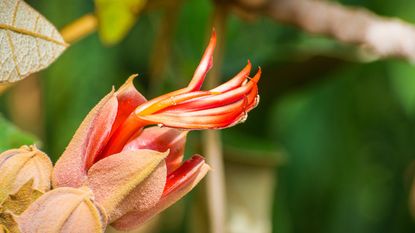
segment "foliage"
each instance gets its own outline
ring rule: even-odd
[[[8,121],[2,116],[0,114],[0,150],[1,152],[11,148],[15,148],[20,147],[20,146],[25,144],[30,145],[30,144],[39,143],[39,140],[34,136],[30,134],[24,132],[19,129]]]

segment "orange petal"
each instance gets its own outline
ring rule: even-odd
[[[252,65],[251,67],[251,63],[248,59],[248,63],[244,68],[244,69],[239,72],[236,76],[225,83],[215,88],[210,90],[212,92],[225,92],[233,89],[238,87],[242,85],[242,83],[248,78]]]
[[[164,126],[181,129],[193,130],[214,129],[219,129],[226,128],[232,126],[237,123],[236,117],[242,115],[246,115],[243,108],[238,111],[230,112],[220,115],[213,115],[193,116],[189,116],[177,114],[172,115],[162,114],[155,114],[147,116],[140,117],[145,120],[154,124],[161,124]]]
[[[200,90],[203,83],[206,75],[209,70],[212,66],[213,56],[214,49],[216,45],[216,34],[213,30],[208,46],[205,51],[200,63],[197,68],[188,86],[184,88],[171,92],[155,98],[141,105],[135,110],[136,114],[140,115],[140,114],[144,115],[151,114],[161,109],[157,107],[157,103],[158,103],[171,97],[179,95],[185,93],[192,92]]]
[[[94,162],[113,154],[117,153],[121,150],[117,148],[122,146],[125,142],[121,140],[114,142],[112,136],[118,134],[119,132],[118,128],[123,125],[126,120],[129,119],[129,115],[133,112],[135,108],[146,101],[145,97],[142,96],[136,89],[133,83],[134,78],[138,75],[131,75],[125,83],[116,93],[118,102],[118,106],[117,115],[112,125],[111,133],[110,134],[103,143],[104,147],[100,147],[98,153],[94,158]],[[141,127],[134,122],[133,129],[132,128],[133,133],[141,130]]]
[[[200,89],[203,83],[205,77],[207,73],[212,66],[213,60],[213,55],[216,44],[216,33],[213,29],[209,43],[205,51],[200,63],[197,68],[195,72],[191,81],[188,86],[189,90],[187,91],[195,91]]]
[[[133,75],[128,78],[128,79],[123,86],[122,85],[116,93],[119,105],[118,106],[117,116],[115,122],[114,122],[112,131],[113,131],[119,127],[121,123],[125,121],[129,115],[133,112],[136,107],[143,103],[147,101],[145,97],[139,92],[138,92],[133,83],[134,78],[138,75]]]

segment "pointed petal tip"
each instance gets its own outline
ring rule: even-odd
[[[217,38],[215,30],[213,29],[209,42],[209,43],[202,57],[201,61],[196,70],[191,81],[190,82],[187,88],[187,91],[195,91],[200,89],[207,73],[211,68],[213,64],[213,55],[216,44]]]
[[[217,34],[216,33],[216,29],[214,28],[213,27],[210,39],[210,41],[213,41],[213,39],[216,43]]]
[[[134,74],[130,75],[123,85],[115,92],[119,94],[124,92],[125,91],[130,87],[133,87],[135,90],[135,87],[133,83],[134,79],[139,76],[137,75],[139,74]]]
[[[201,162],[201,167],[200,169],[207,172],[213,169],[211,167],[210,165],[206,163],[206,161],[205,157],[201,156],[203,155],[197,154],[195,154],[190,158],[194,159],[192,158],[196,158],[201,161],[200,164]]]
[[[255,83],[259,83],[258,82],[262,74],[262,70],[260,66],[259,65],[258,70],[257,72],[251,80],[255,82]]]
[[[126,81],[125,84],[129,83],[127,84],[129,84],[133,82],[133,80],[139,76],[136,72],[135,74],[130,75]]]

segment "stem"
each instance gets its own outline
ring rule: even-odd
[[[247,13],[260,13],[273,19],[279,23],[283,23],[290,24],[310,33],[317,34],[332,38],[340,42],[358,45],[364,48],[373,54],[367,54],[366,56],[369,61],[377,58],[390,58],[388,57],[402,58],[415,63],[415,26],[400,19],[380,16],[372,12],[360,7],[351,7],[345,6],[335,1],[305,0],[260,0],[256,1],[238,0],[231,0],[234,7],[238,8]]]
[[[91,13],[89,13],[79,18],[67,25],[61,29],[61,34],[66,42],[71,43],[73,43],[85,37],[95,31],[96,31],[98,22],[97,23],[97,19],[95,15]]]
[[[225,233],[226,201],[225,183],[224,174],[224,165],[221,138],[219,131],[204,131],[202,137],[204,148],[204,153],[213,170],[207,177],[207,194],[208,210],[210,218],[210,231],[217,233]],[[223,4],[215,3],[215,9],[213,23],[218,36],[216,53],[214,59],[214,63],[216,64],[211,71],[209,78],[206,80],[207,88],[212,88],[217,86],[219,80],[223,57],[224,38],[226,29],[227,10],[227,6]]]

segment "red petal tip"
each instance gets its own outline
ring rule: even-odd
[[[251,80],[255,82],[255,83],[259,83],[258,82],[261,76],[262,72],[262,71],[261,67],[258,67],[258,71],[257,72]]]
[[[198,155],[193,155],[190,159],[185,161],[181,166],[169,175],[168,175],[163,193],[163,197],[167,195],[186,183],[196,175],[198,170],[202,167],[203,164],[205,164],[205,160],[202,156]]]
[[[191,81],[187,87],[188,91],[193,91],[198,90],[200,89],[202,85],[206,75],[212,66],[213,60],[213,53],[216,46],[216,33],[213,29],[213,31],[211,35],[209,43],[202,57],[201,61],[196,70]]]

